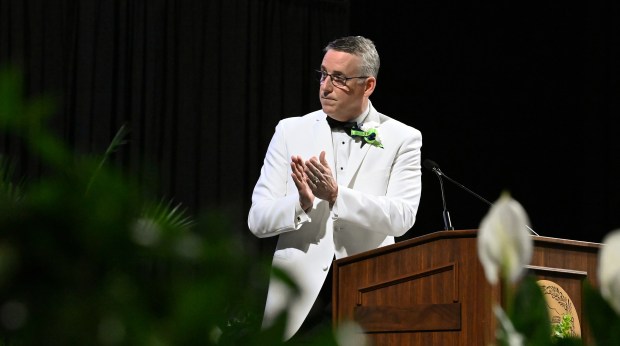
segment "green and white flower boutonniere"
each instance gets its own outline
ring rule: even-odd
[[[365,142],[377,147],[383,148],[383,144],[381,143],[381,139],[378,132],[379,123],[375,122],[367,122],[361,124],[359,129],[355,128],[351,129],[351,136],[358,136],[362,138]]]

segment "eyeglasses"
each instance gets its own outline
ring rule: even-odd
[[[325,81],[328,76],[331,77],[331,81],[333,86],[341,88],[347,86],[347,81],[353,79],[361,79],[368,78],[368,76],[347,77],[341,74],[336,75],[332,74],[330,74],[325,71],[315,70],[318,74],[318,78],[321,84]]]

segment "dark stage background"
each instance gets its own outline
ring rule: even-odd
[[[620,32],[616,19],[619,13],[618,4],[593,2],[582,6],[545,2],[524,2],[508,1],[485,4],[465,2],[412,2],[396,7],[387,7],[383,2],[365,1],[363,5],[353,6],[352,27],[375,39],[383,59],[378,91],[371,98],[380,110],[419,128],[423,134],[423,157],[436,161],[447,175],[492,202],[506,189],[523,205],[530,217],[532,228],[541,235],[598,242],[610,230],[620,225],[616,215],[620,207],[620,145],[618,137]],[[488,209],[487,205],[449,182],[445,182],[447,204],[455,229],[475,228]],[[409,236],[443,228],[439,180],[430,172],[423,175],[423,193],[418,222]]]
[[[129,141],[111,160],[138,177],[148,186],[186,206],[194,214],[217,209],[233,220],[233,231],[268,253],[273,241],[255,239],[246,228],[251,193],[277,120],[318,109],[318,86],[313,73],[320,64],[323,46],[334,37],[359,33],[376,41],[382,60],[377,89],[371,99],[378,110],[423,131],[423,157],[437,161],[444,173],[492,202],[506,189],[527,209],[533,229],[541,235],[599,242],[607,232],[620,227],[616,214],[620,207],[620,142],[617,137],[620,46],[617,20],[620,10],[614,2],[573,6],[563,3],[506,1],[499,3],[437,1],[432,2],[239,0],[60,1],[0,0],[0,63],[18,65],[25,73],[27,96],[54,95],[59,103],[49,125],[78,152],[102,153],[123,123],[130,129]],[[404,239],[443,229],[441,193],[437,176],[425,170],[421,203],[416,224]],[[489,206],[445,180],[447,203],[455,229],[476,229]],[[43,169],[13,136],[0,134],[0,150],[17,161],[22,174],[35,178]]]

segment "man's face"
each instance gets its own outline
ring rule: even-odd
[[[332,50],[328,50],[324,56],[321,67],[321,71],[328,74],[320,85],[320,101],[324,112],[335,119],[343,121],[349,121],[360,115],[364,110],[366,106],[366,99],[365,97],[367,81],[370,78],[363,78],[345,79],[352,77],[359,77],[360,58],[351,54]],[[345,85],[338,86],[338,81],[334,81],[331,76],[345,83]]]

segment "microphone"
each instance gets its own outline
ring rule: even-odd
[[[431,170],[436,174],[438,178],[440,183],[441,193],[443,205],[443,212],[444,230],[455,230],[451,223],[449,212],[446,206],[446,201],[444,191],[442,175],[443,175],[438,166],[434,161],[427,159],[422,163],[427,169]]]
[[[447,175],[440,170],[439,165],[435,162],[429,159],[425,159],[423,162],[423,166],[428,169],[436,173],[439,178],[442,191],[442,197],[444,205],[444,214],[447,212],[445,208],[445,203],[442,180],[441,177],[444,177],[459,187],[468,192],[491,207],[493,204],[463,185],[447,176]],[[539,234],[535,232],[532,228],[527,225],[526,224],[526,228],[534,235],[539,236]]]

